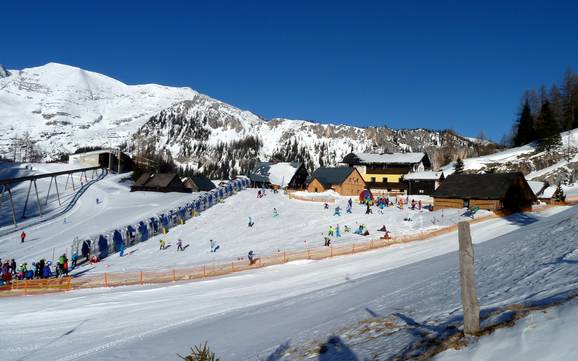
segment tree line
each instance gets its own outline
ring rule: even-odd
[[[525,90],[522,100],[519,113],[514,126],[511,145],[515,147],[536,142],[540,151],[553,149],[561,144],[560,132],[578,128],[578,75],[571,68],[565,72],[560,86],[555,83],[549,88],[543,85],[539,90]]]

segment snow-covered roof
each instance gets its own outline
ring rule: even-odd
[[[409,152],[407,153],[386,153],[382,154],[374,153],[353,153],[349,154],[357,158],[361,164],[368,163],[383,163],[402,164],[406,164],[419,163],[427,155],[422,152]],[[347,159],[347,155],[343,162],[348,163]]]
[[[87,152],[71,154],[70,155],[69,157],[77,157],[84,156],[101,154],[106,153],[110,153],[112,152],[108,149],[103,149],[101,150],[96,150]],[[112,153],[117,153],[117,151],[113,150]]]
[[[443,171],[424,171],[420,172],[413,172],[406,175],[404,177],[405,180],[439,180],[443,175]]]
[[[251,174],[250,178],[255,181],[266,182],[282,187],[286,186],[290,183],[298,169],[301,167],[302,163],[298,162],[282,162],[274,164],[265,162],[261,163],[258,163],[253,174]]]
[[[530,187],[536,196],[541,196],[543,190],[547,183],[539,181],[535,181],[527,180],[527,182]]]
[[[546,188],[539,197],[540,198],[544,199],[545,198],[551,198],[553,197],[557,187],[555,186],[550,186]]]

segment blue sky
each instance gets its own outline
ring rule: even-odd
[[[496,141],[510,129],[523,91],[560,80],[567,66],[578,72],[578,1],[377,1],[373,2],[303,1],[101,1],[5,1],[0,8],[0,62],[13,70],[52,62],[60,62],[103,73],[129,84],[150,83],[189,87],[267,118],[282,117],[366,126],[386,125],[395,128],[427,127],[437,129],[452,128],[463,134],[475,136],[482,130]]]

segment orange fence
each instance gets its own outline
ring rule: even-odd
[[[398,244],[428,239],[453,232],[457,229],[457,225],[451,225],[435,230],[388,238],[371,239],[346,245],[310,248],[299,250],[287,250],[259,258],[252,264],[247,260],[243,258],[227,263],[213,263],[195,267],[153,272],[145,271],[140,271],[117,273],[104,273],[73,278],[69,277],[56,279],[42,280],[14,281],[11,288],[11,292],[0,292],[0,296],[14,294],[28,294],[63,291],[73,289],[139,285],[198,280],[213,277],[226,275],[247,270],[281,264],[298,260],[319,260],[333,257],[353,254]],[[472,224],[499,217],[504,214],[497,215],[493,213],[475,219],[467,220]],[[552,206],[543,206],[538,211],[544,210]]]

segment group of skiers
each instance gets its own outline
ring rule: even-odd
[[[14,259],[8,260],[4,262],[0,259],[0,280],[4,283],[10,283],[13,279],[24,280],[48,278],[64,276],[68,276],[70,270],[74,269],[76,266],[76,259],[73,254],[71,265],[65,253],[57,259],[56,265],[52,268],[52,262],[42,259],[36,262],[32,262],[30,267],[26,261],[18,265]]]

